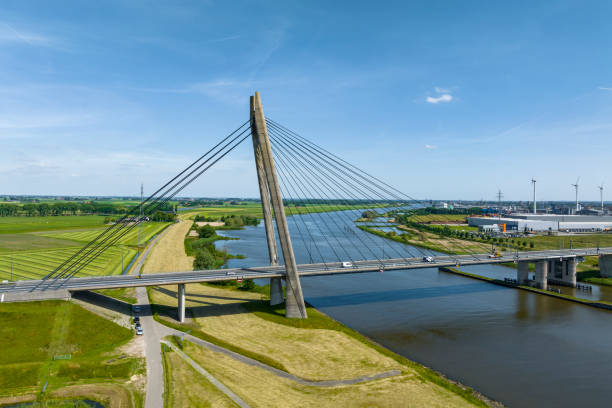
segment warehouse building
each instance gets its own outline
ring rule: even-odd
[[[504,231],[504,224],[506,232],[522,232],[526,231],[533,232],[599,232],[612,230],[612,216],[570,215],[541,214],[515,214],[502,217],[467,217],[468,225],[477,227],[482,230],[492,230]]]

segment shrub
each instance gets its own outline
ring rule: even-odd
[[[255,288],[255,284],[253,280],[251,279],[247,279],[243,281],[243,283],[237,288],[240,290],[247,291],[251,291]]]
[[[195,251],[195,259],[193,263],[194,270],[212,269],[215,264],[215,260],[213,256],[210,251],[205,248],[201,248]]]
[[[212,226],[208,225],[205,225],[198,229],[198,234],[200,238],[209,238],[215,235],[216,234],[215,230]]]

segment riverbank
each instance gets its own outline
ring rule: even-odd
[[[157,321],[220,346],[307,381],[328,381],[345,380],[397,370],[399,375],[357,384],[328,387],[318,387],[283,378],[278,378],[266,371],[208,350],[191,350],[191,357],[223,382],[252,406],[345,406],[358,400],[361,406],[381,405],[386,406],[487,406],[487,400],[470,389],[445,379],[442,375],[404,358],[375,343],[313,308],[308,308],[309,318],[304,320],[286,319],[282,307],[269,307],[266,295],[213,285],[187,285],[187,320],[183,325],[175,321],[176,307],[176,291],[172,288],[154,288],[149,291]],[[281,392],[285,396],[281,402],[276,398]]]
[[[557,298],[582,304],[588,306],[608,310],[612,310],[612,303],[604,301],[593,301],[575,297],[570,295],[548,291],[524,285],[518,285],[510,283],[497,279],[487,277],[462,271],[456,268],[446,267],[440,267],[439,270],[449,273],[451,273],[491,283],[496,285],[514,288]]]
[[[237,354],[256,361],[305,381],[342,381],[396,371],[397,375],[356,384],[343,384],[327,387],[308,385],[286,378],[278,378],[263,369],[230,359],[225,354],[199,348],[187,350],[189,356],[222,381],[252,406],[343,406],[358,401],[364,405],[404,406],[408,403],[417,406],[488,406],[487,399],[470,389],[447,379],[441,375],[394,353],[310,307],[308,320],[285,319],[282,307],[269,307],[267,288],[256,287],[257,292],[239,290],[235,287],[196,284],[186,286],[186,321],[183,325],[176,321],[176,287],[150,288],[149,297],[158,322],[190,334]],[[192,370],[179,359],[166,355],[168,398],[175,401],[196,398],[183,383],[189,377],[195,389],[211,389],[202,376],[185,375]],[[162,269],[165,256],[154,256],[158,250],[181,260],[188,259],[184,247],[168,240],[185,240],[191,227],[187,220],[182,220],[185,225],[169,227],[176,233],[169,232],[158,244],[145,266],[145,272]],[[197,396],[198,401],[204,404],[219,401],[219,394],[212,393],[210,401],[201,401],[207,396]]]

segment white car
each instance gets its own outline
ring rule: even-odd
[[[136,334],[139,335],[143,335],[143,331],[141,327],[137,327],[136,330]]]
[[[236,273],[232,271],[230,271],[226,273],[226,276],[232,276],[236,275]]]
[[[351,262],[342,262],[342,267],[345,268],[349,268],[353,267],[353,263]]]
[[[433,262],[433,257],[429,256],[424,256],[423,259],[424,262],[429,262],[427,263]]]

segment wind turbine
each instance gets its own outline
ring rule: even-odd
[[[598,187],[600,191],[600,195],[601,205],[602,214],[603,216],[604,206],[603,195],[604,185],[602,181],[602,184],[599,186]]]
[[[579,210],[578,195],[579,184],[580,176],[577,179],[575,184],[570,184],[575,188],[576,204],[576,214],[577,214]]]
[[[536,206],[536,179],[533,177],[532,176],[531,182],[533,186],[533,214],[535,214],[537,213]]]

